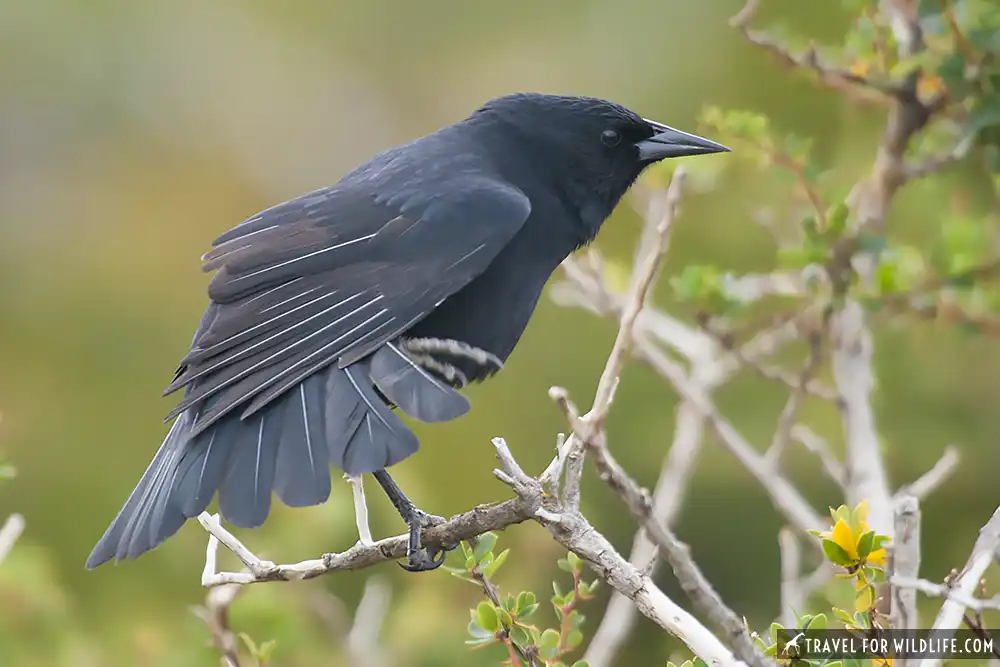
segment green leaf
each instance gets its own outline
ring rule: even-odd
[[[536,597],[534,593],[530,591],[524,591],[518,594],[515,610],[515,613],[520,616],[527,616],[529,612],[526,611],[530,608],[537,608]]]
[[[473,556],[477,562],[483,559],[484,556],[491,552],[497,542],[498,538],[496,534],[491,531],[479,536],[473,551]]]
[[[825,630],[828,626],[828,620],[826,614],[821,613],[812,617],[807,625],[803,627],[812,630]]]
[[[514,643],[521,647],[526,646],[531,642],[531,638],[526,629],[516,626],[511,629],[510,636]]]
[[[579,660],[575,662],[574,662],[572,666],[570,667],[590,667],[589,662],[588,662],[584,660]]]
[[[245,632],[241,632],[238,636],[252,656],[256,657],[258,649],[256,644],[252,638]]]
[[[496,572],[504,563],[508,556],[510,549],[508,548],[503,551],[490,563],[483,568],[483,574],[488,578],[492,577]]]
[[[560,634],[555,630],[550,628],[545,630],[541,635],[538,642],[539,653],[544,658],[550,659],[554,658],[560,641]]]
[[[574,649],[578,647],[583,641],[584,637],[583,633],[577,629],[573,629],[568,635],[566,640],[566,644],[569,648]]]
[[[858,552],[859,558],[864,559],[873,551],[873,547],[875,532],[873,531],[868,531],[862,535],[858,542]]]
[[[527,606],[520,612],[517,617],[526,619],[533,615],[538,609],[540,605],[536,603]]]
[[[581,571],[582,567],[582,561],[576,553],[572,552],[568,552],[567,559],[574,571]]]
[[[599,579],[596,579],[590,583],[589,586],[589,590],[590,594],[593,594],[595,590],[596,591],[600,584],[601,583]]]
[[[776,643],[780,632],[784,630],[784,628],[780,623],[775,622],[770,625],[769,631],[769,635],[772,643]]]
[[[474,619],[469,622],[467,629],[468,634],[477,640],[490,639],[494,639],[494,634],[480,626],[477,621]]]
[[[557,581],[553,581],[552,584],[553,591],[556,596],[561,598],[564,594]]]
[[[830,510],[834,525],[838,520],[842,520],[849,525],[851,521],[851,509],[845,505],[841,505],[836,509],[830,508]]]
[[[838,618],[846,624],[853,624],[854,620],[851,614],[844,610],[839,608],[834,607],[833,611]]]
[[[822,549],[829,560],[835,564],[846,567],[852,565],[853,561],[849,555],[842,547],[831,540],[823,538],[822,543]]]
[[[479,625],[486,630],[494,634],[500,630],[500,619],[497,613],[497,609],[489,601],[481,601],[476,609],[476,620]]]
[[[573,570],[572,566],[567,559],[557,559],[557,567],[561,570],[568,572],[572,572]]]
[[[276,640],[272,639],[261,644],[258,650],[257,657],[260,661],[265,663],[269,660],[277,645]]]

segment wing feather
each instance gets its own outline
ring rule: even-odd
[[[197,409],[192,438],[236,408],[245,420],[321,369],[336,362],[342,368],[360,360],[406,331],[451,295],[477,277],[523,225],[531,208],[525,195],[508,185],[484,178],[468,178],[458,186],[441,188],[445,195],[397,195],[391,198],[362,197],[328,188],[264,211],[218,239],[215,248],[205,255],[206,269],[218,269],[208,289],[215,315],[196,339],[167,393],[186,387],[186,395],[170,416]]]

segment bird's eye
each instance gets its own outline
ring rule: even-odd
[[[618,131],[611,129],[605,129],[601,135],[601,140],[604,145],[608,147],[613,147],[618,145],[621,140],[621,136]]]

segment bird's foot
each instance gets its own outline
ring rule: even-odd
[[[405,570],[412,572],[422,572],[435,570],[443,564],[447,552],[455,549],[458,545],[436,545],[432,547],[422,546],[422,530],[446,521],[443,517],[431,515],[415,507],[409,511],[409,516],[405,518],[409,528],[409,539],[407,553],[407,563],[398,564]]]

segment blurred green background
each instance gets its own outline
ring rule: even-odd
[[[161,421],[174,400],[159,400],[206,304],[199,258],[214,237],[263,207],[326,184],[381,149],[457,121],[490,97],[521,90],[594,95],[622,102],[646,116],[689,130],[706,103],[768,113],[778,130],[815,137],[818,158],[849,184],[869,166],[883,120],[781,69],[726,26],[741,0],[562,0],[505,2],[258,0],[5,0],[0,5],[0,445],[20,474],[0,487],[0,520],[14,510],[27,516],[28,530],[0,572],[0,666],[215,665],[218,659],[189,607],[205,599],[199,583],[206,535],[196,524],[137,561],[86,572],[84,559],[141,475],[167,428]],[[978,529],[1000,499],[997,392],[1000,347],[942,327],[919,325],[879,331],[877,412],[894,484],[910,481],[931,465],[949,441],[959,446],[964,461],[956,478],[925,506],[924,576],[935,579],[964,562]],[[475,410],[457,423],[417,428],[423,451],[395,469],[402,486],[424,509],[446,516],[508,495],[492,475],[491,436],[503,435],[528,471],[542,469],[565,422],[545,391],[560,383],[581,403],[589,401],[616,331],[612,323],[544,301],[504,374],[470,392]],[[497,664],[498,655],[469,652],[461,642],[477,590],[442,573],[410,576],[390,565],[298,584],[254,586],[233,607],[233,624],[259,640],[278,639],[274,665],[345,665],[340,641],[308,603],[317,592],[336,595],[351,607],[372,573],[386,576],[394,597],[382,638],[396,665]],[[677,528],[726,601],[760,627],[778,614],[777,518],[764,493],[720,445],[708,442]],[[748,212],[768,200],[764,176],[741,175],[687,201],[664,275],[692,261],[714,261],[736,270],[768,268],[775,250]],[[651,487],[671,437],[677,397],[644,367],[629,365],[609,426],[615,455],[644,484]],[[338,483],[329,504],[305,511],[277,507],[264,529],[239,534],[261,555],[286,562],[346,548],[356,540],[348,486]],[[936,208],[957,195],[974,211],[986,206],[983,194],[960,173],[905,191],[892,215],[892,232],[918,240],[934,231]],[[719,404],[753,443],[768,443],[786,392],[746,371],[719,395]],[[498,582],[507,589],[548,589],[560,551],[540,527],[528,524],[505,531],[500,542],[514,551]],[[846,26],[836,2],[772,1],[763,16],[833,43]],[[619,548],[628,551],[634,529],[624,507],[588,475],[583,511]],[[632,209],[623,205],[597,241],[603,253],[627,263],[640,225]],[[618,664],[662,664],[674,644],[645,621]],[[795,455],[789,468],[819,508],[841,502],[808,455]],[[401,533],[402,524],[370,483],[376,535]],[[831,408],[810,405],[809,422],[841,447],[838,416]],[[605,603],[607,590],[584,610],[592,633]],[[659,305],[676,311],[667,289],[659,290]],[[668,573],[659,575],[668,592],[680,596]]]

